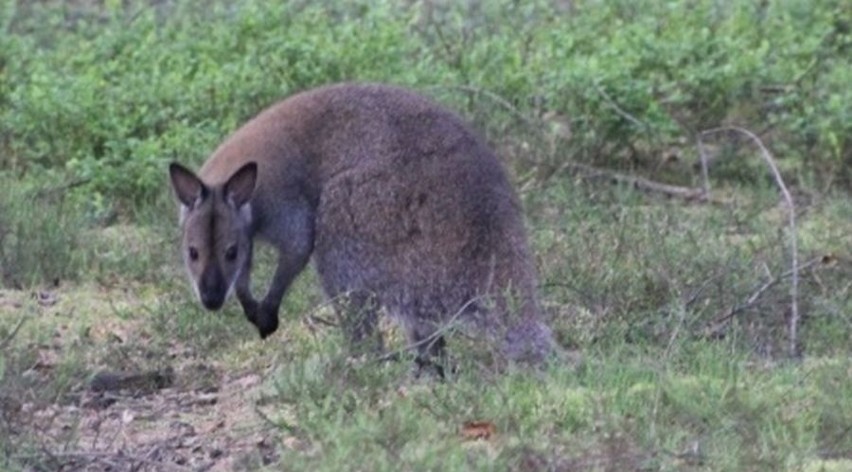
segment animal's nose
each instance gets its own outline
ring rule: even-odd
[[[214,266],[209,266],[203,273],[199,281],[198,290],[202,304],[209,310],[217,310],[223,305],[227,294],[226,287],[220,271]]]
[[[217,293],[206,292],[202,292],[200,297],[203,305],[209,310],[217,310],[223,306],[224,302],[224,297]]]

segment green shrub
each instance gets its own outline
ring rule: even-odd
[[[269,6],[262,2],[248,2],[231,8],[223,4],[203,10],[188,3],[181,5],[167,18],[160,18],[154,8],[146,8],[136,15],[118,14],[99,22],[82,22],[77,29],[58,34],[49,48],[30,46],[20,54],[35,56],[27,65],[11,71],[17,85],[11,90],[3,120],[12,140],[6,166],[30,171],[45,167],[63,169],[91,182],[87,189],[131,201],[143,201],[163,190],[165,163],[170,160],[200,161],[229,130],[281,96],[316,84],[351,79],[367,79],[375,72],[404,71],[401,59],[407,54],[403,24],[383,24],[392,14],[378,9],[341,23],[327,15],[321,7],[307,7],[295,12],[283,4]],[[48,21],[61,13],[50,9],[41,13]]]
[[[70,4],[5,2],[0,40],[0,134],[6,153],[0,167],[30,171],[53,167],[90,180],[89,189],[123,200],[145,201],[163,189],[163,167],[168,160],[201,161],[227,132],[271,102],[296,90],[343,80],[375,80],[421,87],[472,117],[493,136],[516,142],[531,139],[516,128],[519,113],[535,121],[550,111],[566,116],[573,136],[548,157],[539,149],[516,152],[534,160],[574,160],[653,169],[661,156],[673,150],[694,160],[694,134],[729,122],[750,128],[762,134],[793,175],[814,176],[833,182],[848,180],[852,161],[850,142],[850,76],[848,11],[839,0],[814,4],[794,0],[757,4],[750,2],[585,2],[565,10],[546,0],[529,3],[494,0],[443,5],[378,2],[211,2],[202,7],[193,2],[111,4],[101,9]],[[501,96],[512,112],[481,95],[450,93],[457,84]]]

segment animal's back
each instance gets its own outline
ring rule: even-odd
[[[510,356],[539,355],[550,348],[550,332],[540,323],[535,292],[536,281],[517,198],[498,159],[475,133],[455,114],[412,92],[389,86],[344,84],[312,90],[292,97],[267,110],[227,140],[202,169],[202,176],[222,180],[249,158],[259,163],[259,177],[255,208],[259,234],[275,242],[275,235],[296,207],[309,207],[315,263],[326,291],[331,298],[346,293],[367,294],[399,319],[416,339],[464,310],[467,317],[475,317],[490,331],[505,330],[517,346],[506,346]]]

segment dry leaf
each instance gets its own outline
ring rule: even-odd
[[[496,426],[491,421],[468,421],[463,424],[461,431],[462,437],[466,440],[473,440],[482,439],[487,440],[496,434]]]
[[[834,254],[829,253],[822,256],[821,260],[821,264],[826,265],[832,264],[832,263],[836,262],[837,258]]]

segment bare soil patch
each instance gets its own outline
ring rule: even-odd
[[[96,471],[196,470],[215,471],[254,469],[278,461],[279,431],[255,410],[267,367],[236,368],[174,340],[158,344],[142,318],[122,318],[104,308],[146,302],[125,296],[128,292],[76,287],[42,292],[4,291],[0,296],[0,311],[6,328],[9,320],[24,319],[24,323],[8,346],[11,368],[0,390],[0,427],[14,449],[10,455],[29,470]]]

